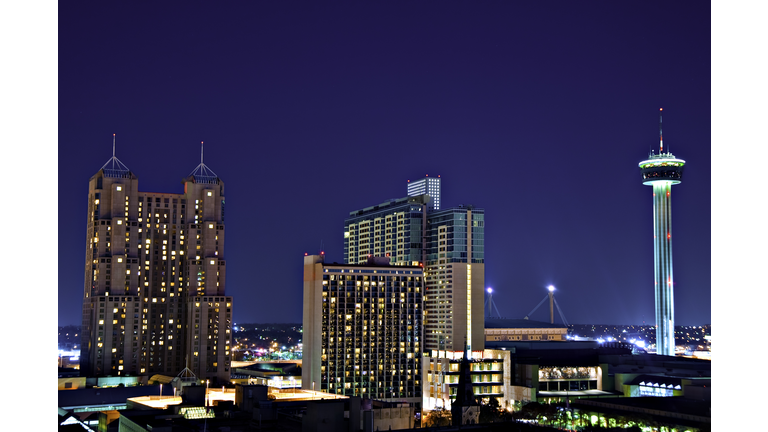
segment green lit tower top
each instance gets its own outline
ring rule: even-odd
[[[671,186],[681,183],[685,161],[677,158],[668,150],[664,153],[661,114],[660,108],[660,149],[658,154],[650,153],[648,159],[639,163],[644,185],[653,186],[654,278],[656,329],[656,352],[660,355],[675,356],[673,278],[671,226]]]

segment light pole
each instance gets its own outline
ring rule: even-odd
[[[547,289],[548,289],[549,293],[550,310],[550,314],[551,324],[554,324],[554,320],[553,309],[554,305],[553,300],[553,293],[555,289],[554,285],[549,285]]]
[[[292,389],[292,394],[296,395],[295,394],[295,378],[293,377],[290,378]]]
[[[205,400],[205,404],[206,410],[207,412],[208,396],[209,380],[206,380],[206,387]]]

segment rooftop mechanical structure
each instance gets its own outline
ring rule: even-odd
[[[656,340],[657,354],[675,356],[674,324],[673,275],[671,197],[671,186],[681,183],[685,161],[677,158],[668,150],[664,153],[661,114],[660,108],[660,147],[659,154],[654,154],[652,150],[647,159],[639,163],[644,185],[653,186],[654,273],[655,310],[656,322]]]

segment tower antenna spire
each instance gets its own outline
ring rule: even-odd
[[[113,152],[112,156],[114,159],[115,155],[115,135],[117,135],[113,133]]]
[[[663,153],[663,143],[662,124],[662,114],[663,108],[660,108],[660,118],[659,122],[660,134],[660,154]]]
[[[197,182],[206,182],[214,184],[218,184],[218,176],[209,168],[203,163],[204,157],[204,141],[201,141],[200,159],[200,163],[190,174],[191,176],[195,176]]]

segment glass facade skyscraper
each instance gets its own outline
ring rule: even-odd
[[[484,349],[483,309],[484,291],[484,210],[468,206],[459,206],[442,210],[430,210],[431,195],[426,194],[397,199],[352,212],[345,222],[345,264],[363,264],[371,257],[389,257],[393,265],[412,265],[420,263],[424,268],[425,285],[424,348],[430,350],[463,350],[465,339],[471,349]]]
[[[484,290],[484,210],[468,206],[459,206],[429,213],[427,217],[425,275],[426,292],[425,301],[425,348],[431,349],[455,351],[462,350],[465,339],[470,350],[484,349],[484,329],[483,312]]]
[[[351,212],[349,218],[345,219],[344,244],[344,261],[349,264],[366,263],[369,256],[388,257],[393,264],[412,264],[416,262],[420,263],[424,261],[424,239],[425,219],[429,197],[425,195],[413,197],[407,197],[388,201],[378,205]]]
[[[476,209],[471,206],[459,206],[440,211],[430,212],[427,219],[427,244],[426,265],[433,265],[442,260],[449,262],[455,262],[484,263],[484,209]]]

